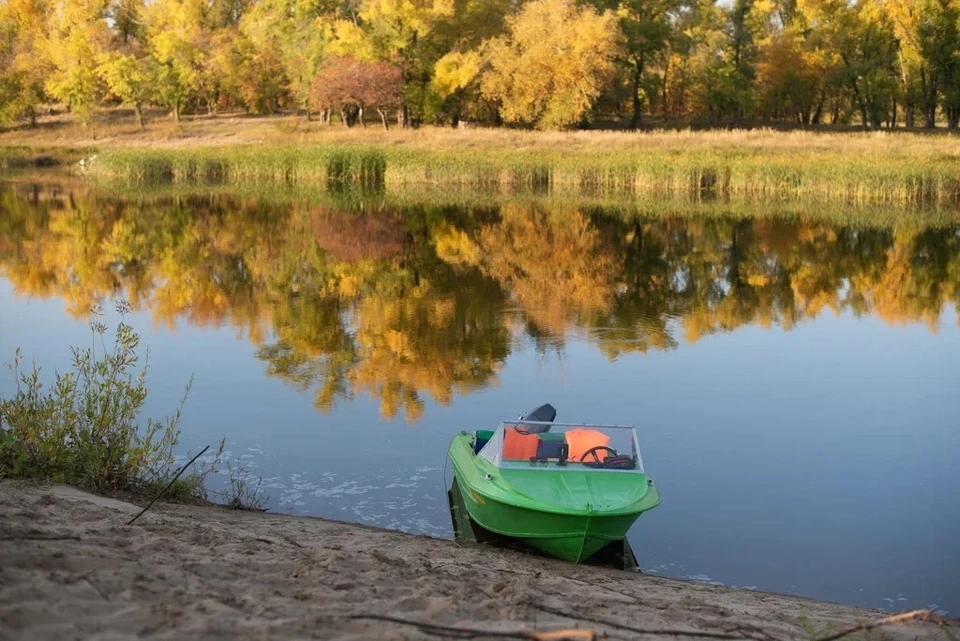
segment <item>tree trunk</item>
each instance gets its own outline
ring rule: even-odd
[[[865,102],[860,92],[856,82],[854,81],[852,85],[853,92],[861,113],[861,119],[863,129],[870,129],[870,120],[868,116],[867,107]]]
[[[179,102],[175,102],[173,109],[173,115],[175,123],[179,123],[181,118],[180,117],[180,111],[181,107]]]
[[[926,74],[922,66],[920,70],[921,88],[921,92],[923,103],[924,128],[932,129],[936,127],[936,99],[937,95],[936,88],[936,84],[931,78],[929,83]]]
[[[361,127],[365,129],[364,112],[364,108],[362,104],[358,106],[357,119]]]
[[[637,129],[641,122],[642,112],[641,114],[642,102],[640,98],[640,86],[643,70],[643,63],[642,59],[636,59],[633,65],[633,82],[632,97],[633,111],[630,124],[631,129]]]
[[[914,111],[914,106],[909,100],[905,103],[904,107],[905,127],[910,129],[914,128],[915,124]]]
[[[34,129],[37,125],[37,115],[35,107],[32,104],[28,109],[30,127]]]
[[[347,110],[342,106],[340,111],[341,115],[341,120],[345,127],[350,128],[350,122],[348,118]]]
[[[825,92],[821,89],[819,100],[813,115],[812,114],[811,123],[813,125],[818,125],[821,123],[825,99]]]
[[[378,106],[377,111],[381,118],[382,124],[385,131],[389,130],[388,129],[388,124],[385,112],[381,109]]]
[[[139,103],[135,103],[135,110],[139,126],[141,130],[145,129],[145,125],[144,122],[142,105]]]

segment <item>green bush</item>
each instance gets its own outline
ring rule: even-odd
[[[16,381],[15,390],[11,398],[0,398],[0,478],[32,478],[55,481],[95,490],[148,491],[173,474],[173,450],[179,435],[178,426],[190,383],[174,412],[162,421],[148,420],[141,425],[139,416],[148,392],[145,379],[147,367],[139,367],[140,338],[125,321],[129,308],[124,302],[116,307],[121,316],[111,346],[107,341],[107,328],[98,309],[94,311],[90,325],[93,336],[93,347],[72,348],[72,366],[66,373],[56,372],[51,386],[45,386],[39,369],[35,364],[30,371],[22,371],[22,357],[18,348],[12,368]],[[198,482],[183,482],[179,488],[192,487],[197,499],[203,497],[202,479]]]

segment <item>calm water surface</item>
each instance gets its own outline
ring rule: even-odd
[[[536,201],[472,207],[387,206],[375,198],[336,205],[268,204],[247,198],[177,196],[122,201],[78,187],[0,186],[0,355],[9,362],[16,347],[47,368],[67,366],[69,345],[88,344],[87,313],[94,302],[124,297],[136,308],[130,319],[151,348],[149,413],[157,417],[171,410],[191,373],[195,380],[183,421],[182,455],[227,436],[229,454],[262,478],[271,510],[330,517],[439,536],[452,536],[445,494],[445,451],[455,431],[491,427],[545,401],[555,404],[561,419],[637,424],[646,466],[663,493],[663,504],[636,523],[629,537],[645,572],[891,609],[932,607],[960,614],[960,326],[960,227],[847,227],[795,220],[665,217]],[[12,390],[10,372],[0,373],[0,394]]]

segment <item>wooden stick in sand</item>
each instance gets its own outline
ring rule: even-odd
[[[369,614],[371,615],[353,615],[348,618],[355,620],[370,620],[383,621],[416,627],[424,633],[461,639],[488,638],[500,638],[519,639],[533,641],[595,641],[597,635],[593,630],[573,629],[563,629],[541,632],[526,630],[505,631],[473,628],[466,628],[446,626],[385,615]]]
[[[207,445],[182,468],[180,470],[146,507],[129,521],[128,520],[127,525],[131,525],[151,507],[173,484],[183,473],[190,466],[203,454],[211,447]]]
[[[877,627],[888,625],[903,623],[916,620],[933,622],[943,626],[956,625],[956,622],[936,614],[930,610],[915,610],[904,613],[890,616],[869,622],[863,623],[847,628],[835,633],[815,639],[815,641],[836,641],[850,634],[860,631],[867,631]]]

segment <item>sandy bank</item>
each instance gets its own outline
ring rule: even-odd
[[[674,639],[684,637],[640,633],[617,626],[709,632],[758,641],[801,640],[881,615],[871,611],[791,597],[576,566],[510,552],[317,519],[158,504],[132,527],[124,523],[140,509],[129,503],[93,496],[65,487],[0,483],[0,639],[117,639],[138,636],[176,639],[211,638],[436,639],[414,628],[387,622],[350,619],[351,615],[381,614],[440,624],[496,630],[590,628],[611,638]],[[930,623],[884,629],[883,635],[893,639],[935,638],[942,632]]]

